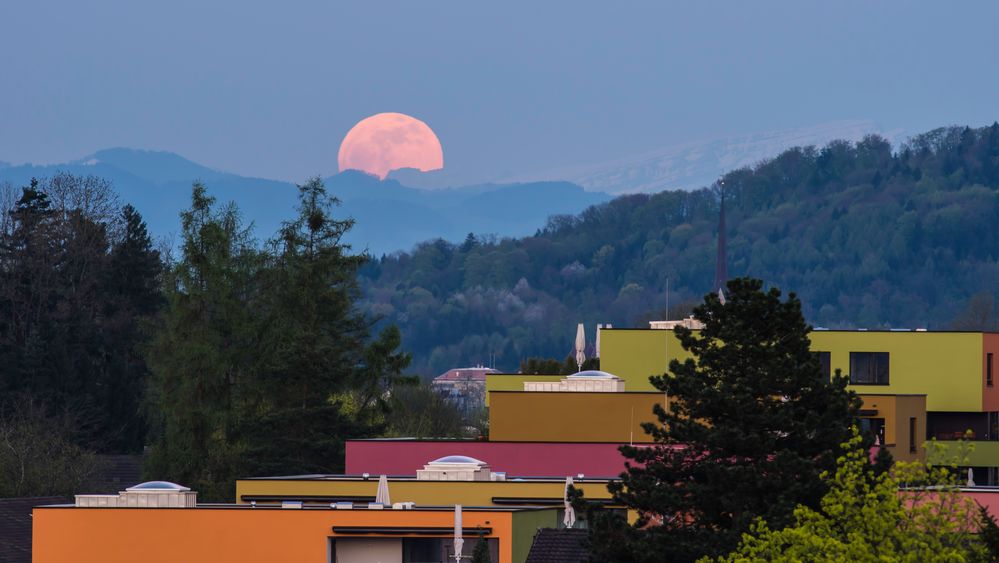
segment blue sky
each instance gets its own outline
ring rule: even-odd
[[[449,170],[467,182],[619,157],[690,139],[803,126],[843,119],[871,119],[886,129],[916,131],[950,123],[983,125],[999,119],[998,2],[857,2],[437,2],[33,1],[9,0],[0,5],[0,161],[61,162],[110,146],[171,150],[216,168],[244,174],[291,180],[335,172],[337,148],[345,132],[360,118],[382,111],[406,112],[427,122],[440,136]]]

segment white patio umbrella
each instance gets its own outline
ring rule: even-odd
[[[454,557],[456,562],[460,562],[464,542],[462,535],[462,509],[460,504],[455,504],[454,521]]]
[[[564,497],[564,502],[565,512],[563,522],[566,528],[572,528],[576,520],[574,510],[568,498],[568,488],[573,485],[573,478],[569,475],[566,479]]]
[[[387,476],[383,474],[379,478],[375,500],[376,503],[379,503],[385,506],[390,506],[391,504],[388,485]]]
[[[578,323],[577,332],[575,342],[575,358],[580,371],[583,364],[586,360],[585,351],[586,342],[584,324]]]
[[[976,485],[973,476],[973,471],[969,466],[968,471],[966,487],[975,487]]]

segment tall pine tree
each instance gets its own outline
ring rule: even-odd
[[[106,370],[106,383],[103,387],[103,400],[108,419],[105,433],[109,451],[140,451],[145,444],[147,425],[142,412],[142,400],[148,384],[148,371],[143,354],[150,333],[148,324],[164,304],[162,289],[163,266],[159,252],[154,247],[145,223],[137,210],[129,204],[121,209],[121,235],[111,248],[109,266],[102,281],[104,330],[111,347],[103,349],[109,360]]]
[[[166,287],[167,307],[146,356],[153,376],[150,393],[151,411],[155,416],[155,441],[144,471],[151,477],[172,479],[196,489],[206,498],[216,500],[231,499],[240,451],[236,440],[241,390],[253,370],[256,328],[252,297],[255,290],[253,283],[259,273],[259,256],[233,205],[217,210],[202,184],[193,187],[191,208],[182,213],[182,258],[168,271]]]
[[[693,561],[704,555],[715,556],[731,551],[756,517],[763,517],[777,528],[790,522],[793,509],[799,504],[816,508],[827,488],[819,474],[834,470],[841,447],[849,438],[860,400],[846,389],[846,380],[837,374],[832,381],[822,377],[818,361],[809,350],[809,327],[802,318],[800,302],[792,293],[783,301],[779,289],[764,290],[760,280],[740,279],[729,281],[725,304],[711,293],[693,314],[706,325],[699,333],[679,327],[675,330],[683,348],[694,358],[670,363],[671,375],[652,377],[653,384],[668,395],[669,411],[656,407],[659,423],[644,425],[656,444],[650,448],[621,447],[630,464],[620,481],[609,485],[616,501],[638,511],[640,517],[633,526],[609,514],[601,515],[591,529],[591,548],[597,561]]]
[[[336,203],[317,178],[300,188],[299,213],[264,250],[254,247],[233,206],[217,211],[202,185],[195,186],[191,208],[183,214],[183,255],[167,276],[168,305],[148,355],[154,375],[150,396],[152,411],[159,414],[156,443],[146,469],[149,477],[172,479],[195,488],[207,499],[230,500],[236,476],[342,471],[345,438],[368,435],[377,430],[386,388],[408,363],[408,356],[398,352],[399,332],[392,327],[371,341],[369,321],[354,308],[358,293],[356,274],[365,257],[353,255],[340,239],[353,223],[335,219],[331,212]],[[345,396],[360,398],[348,408],[342,403]]]
[[[398,331],[393,326],[369,344],[369,323],[354,306],[359,294],[356,276],[366,257],[353,254],[341,239],[354,222],[335,218],[334,209],[339,201],[327,193],[320,179],[316,178],[299,187],[298,217],[284,225],[276,239],[272,241],[261,306],[263,317],[257,377],[258,383],[254,409],[260,415],[248,421],[244,429],[247,443],[245,472],[252,475],[333,472],[342,470],[345,438],[370,435],[378,429],[370,424],[380,419],[368,411],[385,407],[382,398],[386,388],[408,363],[408,356],[396,352],[400,342]],[[348,393],[358,401],[348,410],[340,399]]]

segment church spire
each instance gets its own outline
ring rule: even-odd
[[[713,291],[717,292],[723,290],[728,279],[727,269],[726,248],[725,204],[725,191],[724,180],[719,180],[719,186],[721,195],[718,230],[718,238],[715,279],[714,284]]]

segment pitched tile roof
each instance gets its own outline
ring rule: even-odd
[[[563,529],[541,528],[535,536],[526,563],[582,563],[588,561],[588,556],[585,546],[585,540],[588,532],[584,529]]]
[[[32,497],[28,498],[16,498],[0,499],[0,563],[31,563],[32,518],[31,513],[33,507],[42,505],[71,503],[72,499],[64,497]]]
[[[461,368],[454,368],[436,377],[434,381],[440,383],[451,381],[480,381],[485,382],[487,374],[499,372],[495,369],[478,366],[479,367]]]

